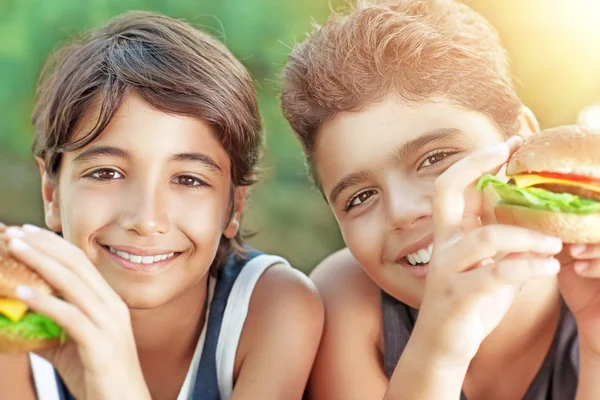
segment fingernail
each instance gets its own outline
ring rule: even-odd
[[[13,250],[18,251],[24,251],[28,249],[29,247],[26,243],[19,239],[12,239],[9,244],[9,245]]]
[[[572,245],[571,248],[571,253],[574,257],[575,256],[582,254],[586,249],[587,248],[586,245]]]
[[[523,140],[520,136],[515,136],[517,135],[510,137],[506,142],[507,145],[512,149],[521,144]]]
[[[589,262],[585,261],[577,261],[576,263],[575,261],[574,267],[577,272],[582,272],[589,267]]]
[[[547,240],[546,239],[549,250],[559,252],[562,248],[563,244],[561,239],[554,237],[548,237]]]
[[[2,229],[6,228],[6,225],[4,223],[0,222],[0,229]]]
[[[545,273],[549,275],[553,275],[557,274],[560,270],[560,265],[559,261],[553,258],[551,258],[544,261],[544,266],[543,268]]]
[[[26,224],[21,228],[25,231],[31,233],[36,233],[41,231],[41,228],[38,227],[34,225]]]
[[[16,288],[15,292],[16,296],[17,297],[21,299],[26,300],[32,297],[33,292],[31,288],[27,286],[21,285]]]
[[[14,238],[21,238],[25,237],[25,233],[19,228],[15,227],[9,227],[5,232],[9,237]]]

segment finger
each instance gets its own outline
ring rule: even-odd
[[[5,231],[7,227],[4,223],[0,222],[0,233]]]
[[[583,277],[590,278],[600,278],[600,260],[596,260],[594,261],[576,261],[573,265],[575,270],[578,275]]]
[[[19,239],[12,239],[9,244],[9,250],[12,255],[24,263],[33,270],[37,272],[59,293],[70,303],[77,307],[98,325],[104,324],[104,318],[98,315],[97,310],[102,309],[104,306],[98,296],[91,293],[90,288],[75,274],[53,259],[33,248],[26,243]]]
[[[600,244],[594,244],[590,245],[569,245],[569,251],[570,255],[575,259],[579,260],[600,259]]]
[[[492,147],[474,153],[455,163],[436,179],[435,186],[435,191],[433,203],[434,237],[434,243],[438,244],[451,238],[460,230],[461,222],[464,216],[465,204],[464,198],[466,189],[487,172],[499,167],[507,161],[510,155],[519,145],[522,140],[518,137],[513,137],[507,141]]]
[[[93,343],[97,340],[98,330],[88,318],[75,306],[54,296],[40,291],[34,290],[26,286],[19,286],[16,290],[16,295],[20,300],[24,302],[32,309],[50,318],[66,331],[68,336],[79,345],[86,347],[88,343]]]
[[[80,249],[54,233],[31,225],[25,225],[22,229],[14,228],[7,229],[7,234],[11,237],[20,239],[31,247],[48,257],[53,259],[79,277],[97,297],[107,304],[113,301],[116,295],[110,286],[87,257]]]
[[[509,257],[495,263],[489,263],[479,268],[472,270],[461,275],[459,280],[461,288],[466,293],[487,293],[497,290],[500,286],[510,285],[519,288],[527,282],[531,280],[557,275],[560,270],[560,264],[555,258],[539,257]]]
[[[548,236],[538,232],[519,227],[504,225],[489,225],[469,233],[453,246],[445,250],[443,257],[448,260],[448,264],[456,271],[464,271],[486,259],[496,259],[501,256],[512,253],[532,253],[546,255],[556,255],[562,250],[562,241],[558,238]]]

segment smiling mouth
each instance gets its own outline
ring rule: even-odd
[[[182,253],[178,252],[171,252],[163,254],[152,255],[148,256],[135,254],[122,251],[106,245],[102,245],[103,249],[110,253],[112,257],[118,261],[128,269],[137,270],[144,270],[157,268],[162,266],[178,257]]]
[[[433,244],[429,244],[426,248],[421,249],[402,258],[406,262],[412,266],[423,266],[428,264],[431,258],[433,250]]]
[[[132,254],[118,250],[108,246],[105,246],[110,252],[121,258],[136,264],[152,264],[172,258],[176,253],[172,252],[166,254],[151,256],[144,256]]]

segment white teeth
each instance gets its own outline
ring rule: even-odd
[[[133,263],[153,264],[153,263],[165,260],[174,256],[174,252],[167,254],[152,256],[142,256],[130,254],[122,251],[119,251],[109,246],[109,251],[114,254]]]
[[[430,261],[433,250],[433,244],[431,244],[425,249],[421,249],[414,253],[412,253],[406,256],[407,260],[411,265],[424,264],[428,263]]]
[[[150,264],[154,263],[154,256],[143,256],[141,262],[144,264]]]
[[[421,261],[422,263],[426,263],[429,262],[430,258],[430,255],[427,249],[422,249],[418,251],[419,257],[420,255]]]

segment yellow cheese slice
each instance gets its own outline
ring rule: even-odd
[[[538,175],[532,174],[523,174],[519,175],[516,175],[512,177],[514,180],[517,187],[524,188],[536,185],[545,184],[555,184],[580,187],[594,192],[600,193],[600,187],[598,186],[587,183],[546,177]]]
[[[0,298],[0,314],[4,315],[14,322],[20,320],[26,312],[28,308],[26,304],[18,300],[9,298]]]

